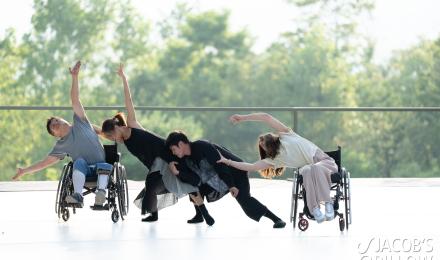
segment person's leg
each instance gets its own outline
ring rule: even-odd
[[[282,228],[287,224],[283,221],[273,213],[264,205],[255,198],[251,196],[250,191],[250,186],[248,176],[245,174],[237,174],[234,179],[236,187],[239,189],[238,196],[235,198],[247,216],[255,221],[259,221],[262,216],[266,217],[272,220],[274,224],[273,227],[276,228]]]
[[[147,175],[145,183],[145,195],[142,201],[142,214],[151,213],[148,217],[141,219],[145,222],[150,222],[157,221],[158,219],[157,199],[157,195],[162,194],[168,192],[165,187],[160,172],[155,172]]]
[[[100,169],[99,172],[95,172],[94,174],[98,174],[98,178],[97,183],[99,191],[100,190],[106,190],[108,184],[109,176],[109,175],[113,169],[113,167],[111,164],[105,163],[98,163],[97,165],[96,163],[95,171],[99,171],[97,170]]]
[[[331,173],[337,171],[337,166],[333,159],[320,150],[319,149],[314,157],[314,164],[305,166],[300,171],[303,177],[303,184],[307,194],[307,202],[308,206],[318,223],[320,223],[324,220],[330,220],[334,218],[333,204],[330,196],[331,180]],[[326,215],[322,214],[319,208],[320,202],[326,202]]]
[[[106,201],[106,190],[108,183],[109,178],[109,174],[111,173],[113,167],[111,164],[105,163],[96,163],[98,164],[89,166],[90,170],[90,175],[92,176],[96,176],[97,174],[97,188],[95,196],[95,206],[102,206]]]
[[[320,211],[320,201],[318,200],[315,188],[316,188],[316,178],[314,177],[315,173],[315,171],[313,171],[313,168],[317,168],[312,165],[306,165],[300,169],[300,173],[303,177],[303,186],[306,193],[306,200],[307,206],[310,212],[318,223],[322,223],[325,219],[325,215]]]
[[[76,159],[73,164],[72,180],[74,188],[74,194],[71,195],[66,197],[66,201],[69,203],[83,203],[82,189],[83,189],[85,182],[86,175],[88,175],[90,170],[87,163],[84,159],[80,158]]]
[[[188,220],[187,219],[187,223],[191,224],[200,223],[204,221],[203,216],[198,206],[194,204],[195,212],[196,210],[196,215],[192,218]],[[192,196],[189,196],[190,202],[194,203],[194,202],[191,197]],[[196,193],[192,193],[190,194],[197,195]]]
[[[326,220],[333,220],[334,216],[333,202],[330,196],[331,180],[331,173],[337,172],[337,166],[334,160],[321,151],[318,151],[314,159],[316,163],[312,166],[312,170],[314,174],[312,175],[315,180],[316,185],[315,190],[317,201],[321,202],[325,202],[325,214]]]
[[[190,197],[194,204],[196,208],[196,211],[199,211],[201,214],[203,218],[209,226],[212,226],[215,222],[215,221],[209,213],[204,204],[204,200],[203,196],[199,193],[192,193],[191,192]]]

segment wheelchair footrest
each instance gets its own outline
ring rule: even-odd
[[[67,203],[67,207],[78,208],[83,208],[83,204],[81,203]]]
[[[93,210],[100,211],[106,210],[107,212],[109,209],[109,205],[107,204],[103,205],[93,205],[89,207]]]

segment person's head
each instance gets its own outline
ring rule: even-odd
[[[124,115],[121,111],[113,117],[109,119],[107,119],[103,122],[101,131],[104,136],[105,137],[111,140],[119,142],[123,142],[124,141],[123,136],[123,130],[122,128],[127,126],[126,120]]]
[[[258,141],[258,148],[261,160],[262,159],[268,158],[273,159],[279,154],[280,146],[281,148],[280,136],[276,134],[271,133],[267,133],[259,136]],[[275,168],[271,167],[260,171],[260,175],[266,178],[270,178],[282,175],[284,172],[285,168]]]
[[[69,132],[70,130],[71,124],[62,118],[60,117],[51,117],[47,119],[46,127],[49,134],[55,137],[62,137],[66,136]]]
[[[172,131],[168,136],[165,142],[166,147],[170,149],[173,154],[179,158],[181,158],[185,156],[191,155],[190,141],[186,135],[183,131]]]

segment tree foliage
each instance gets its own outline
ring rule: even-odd
[[[257,54],[252,51],[253,37],[245,30],[234,31],[230,29],[229,11],[194,12],[184,4],[177,5],[166,19],[155,24],[139,14],[130,1],[74,0],[51,1],[35,0],[32,29],[18,41],[12,28],[0,41],[0,104],[5,105],[69,105],[70,76],[67,69],[79,58],[86,64],[80,76],[81,101],[86,106],[123,104],[122,84],[114,72],[120,62],[125,63],[135,105],[152,106],[256,106],[353,107],[362,106],[438,106],[440,99],[440,41],[421,40],[417,45],[395,54],[387,65],[373,64],[374,44],[356,30],[359,16],[373,10],[373,0],[289,0],[303,12],[295,28],[283,34],[264,51]],[[438,113],[388,113],[376,112],[366,113],[304,112],[299,114],[298,132],[326,150],[335,149],[337,145],[343,146],[344,164],[357,177],[437,176],[439,171],[440,142]],[[226,146],[246,160],[258,160],[255,144],[258,134],[271,130],[261,124],[249,123],[233,126],[227,122],[228,112],[139,112],[138,116],[145,127],[163,136],[175,129],[185,130],[193,139],[205,138]],[[0,111],[0,138],[8,141],[1,144],[0,180],[9,180],[17,166],[28,165],[46,156],[55,140],[45,132],[45,119],[54,113],[71,121],[72,111]],[[131,179],[143,179],[146,171],[139,161],[128,153],[121,144],[123,159]],[[57,179],[61,163],[38,174],[27,176],[27,180]],[[92,122],[98,125],[118,111],[87,111]],[[292,125],[292,113],[279,112],[274,114],[287,124]],[[153,34],[155,28],[159,36]]]

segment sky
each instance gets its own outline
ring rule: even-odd
[[[428,39],[434,39],[440,37],[440,0],[377,0],[375,9],[372,14],[359,25],[359,31],[369,36],[376,44],[376,51],[374,60],[379,63],[384,62],[389,59],[393,51],[407,48],[417,43],[421,38]],[[195,11],[218,10],[230,10],[230,25],[232,30],[247,29],[255,39],[254,51],[261,52],[273,42],[277,40],[280,34],[294,27],[293,19],[298,12],[292,5],[287,4],[286,0],[186,0]],[[2,1],[0,8],[0,37],[4,35],[6,28],[14,27],[18,36],[30,30],[33,0],[17,0],[15,1]],[[133,0],[134,4],[139,12],[154,22],[160,20],[168,15],[175,5],[183,0],[163,0],[159,1]]]

